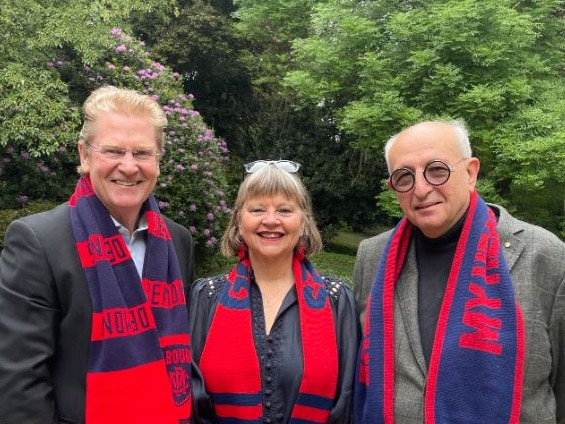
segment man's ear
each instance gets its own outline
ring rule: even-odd
[[[84,174],[88,174],[89,172],[89,157],[87,149],[85,143],[81,139],[78,143],[78,149],[80,160],[80,165],[81,173]]]
[[[473,157],[468,160],[468,161],[466,169],[467,170],[468,178],[468,182],[472,192],[475,188],[475,186],[478,178],[478,174],[480,169],[480,161],[477,157]]]

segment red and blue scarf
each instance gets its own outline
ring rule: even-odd
[[[189,424],[191,415],[191,400],[190,381],[191,357],[186,302],[180,270],[170,233],[152,195],[144,204],[148,227],[143,275],[141,281],[127,246],[107,210],[95,194],[89,177],[83,176],[79,180],[69,202],[72,227],[80,260],[85,273],[93,308],[89,365],[86,378],[86,424],[131,423]]]
[[[203,374],[207,392],[210,394],[219,424],[258,424],[262,422],[262,393],[260,367],[253,339],[250,297],[250,282],[251,268],[247,252],[243,249],[239,261],[230,272],[227,283],[219,295],[219,299],[199,365]],[[338,361],[335,325],[328,291],[323,280],[308,260],[296,253],[292,262],[298,301],[303,355],[303,375],[298,395],[293,408],[290,424],[320,424],[326,422],[333,406],[336,394],[338,370]]]
[[[517,302],[496,228],[497,223],[494,214],[477,194],[473,191],[469,209],[456,250],[438,322],[429,368],[424,401],[424,424],[482,423],[518,423],[520,414],[524,357],[524,326],[521,310]],[[363,340],[358,365],[354,416],[356,424],[394,424],[395,383],[394,298],[395,285],[404,263],[411,239],[411,224],[404,218],[397,226],[389,240],[370,293]]]

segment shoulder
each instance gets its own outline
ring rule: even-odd
[[[361,241],[358,247],[358,256],[368,255],[373,256],[379,251],[383,251],[394,229],[392,229],[386,231],[372,237],[367,238]]]
[[[20,222],[24,222],[33,226],[39,225],[44,223],[47,224],[52,224],[61,222],[66,222],[70,223],[69,207],[68,203],[63,203],[49,210],[25,216],[16,220]]]
[[[326,289],[331,297],[334,301],[338,301],[342,296],[348,296],[351,292],[350,288],[346,282],[339,278],[331,275],[320,275],[325,284]]]
[[[184,237],[192,238],[190,231],[187,228],[170,218],[165,215],[162,215],[168,228],[171,233],[171,234],[175,233],[183,236]]]
[[[72,234],[71,229],[71,223],[69,211],[69,207],[67,203],[63,203],[50,210],[45,211],[29,215],[16,219],[10,223],[6,230],[7,237],[13,233],[23,236],[25,231],[35,234],[38,238],[50,237],[55,235],[59,238],[64,235],[60,233],[68,234]]]
[[[223,288],[227,281],[227,273],[226,273],[208,277],[198,278],[194,283],[191,290],[191,296],[195,296],[199,298],[209,298],[216,297],[218,293]]]
[[[556,253],[558,252],[565,253],[565,244],[558,236],[546,229],[540,226],[523,221],[511,215],[506,209],[501,206],[493,204],[488,205],[498,216],[498,222],[497,229],[500,235],[502,243],[518,240],[528,246],[528,248],[535,250],[543,250],[548,249]]]

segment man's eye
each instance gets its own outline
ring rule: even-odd
[[[449,169],[446,168],[438,165],[439,166],[428,167],[427,170],[428,173],[435,176],[441,176],[446,174],[449,173]]]
[[[413,176],[410,172],[406,171],[408,172],[400,173],[396,176],[396,182],[399,183],[407,183],[411,181]]]
[[[149,150],[135,150],[133,153],[136,158],[144,159],[148,159],[152,157],[153,156],[153,152]]]
[[[107,155],[120,156],[120,157],[124,155],[125,151],[122,149],[110,147],[107,147],[102,149],[102,153]]]

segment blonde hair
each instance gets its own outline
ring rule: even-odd
[[[282,170],[273,165],[269,165],[264,168],[247,175],[239,188],[232,215],[220,243],[220,248],[223,255],[228,256],[234,256],[238,254],[243,242],[239,229],[240,213],[244,203],[251,198],[281,194],[297,202],[304,216],[304,231],[295,250],[301,245],[305,248],[303,252],[307,255],[320,252],[322,248],[322,239],[314,219],[310,196],[302,182],[298,176]]]
[[[161,152],[164,148],[165,133],[164,130],[168,123],[166,115],[160,105],[151,97],[131,89],[117,87],[108,85],[94,90],[86,100],[82,107],[84,122],[79,136],[79,140],[86,143],[91,139],[94,126],[100,116],[107,113],[119,113],[124,115],[140,117],[147,117],[149,121],[155,128],[155,136],[158,147]],[[77,170],[82,173],[80,165]]]

